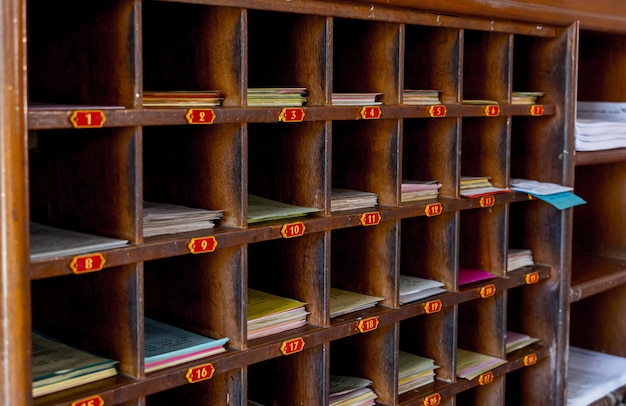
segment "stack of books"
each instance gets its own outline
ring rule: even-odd
[[[592,151],[603,150],[626,147],[626,103],[622,102],[592,102],[578,101],[575,126],[575,149],[578,151]]]
[[[567,406],[586,406],[603,397],[626,384],[626,358],[596,351],[570,346],[569,349],[569,355],[567,377]],[[610,401],[602,404],[613,404]]]
[[[435,376],[435,369],[439,368],[433,359],[419,356],[403,351],[398,352],[399,362],[399,371],[398,376],[399,388],[398,393],[401,394],[428,384],[434,382]]]
[[[306,207],[288,204],[250,194],[248,196],[248,223],[250,224],[265,221],[296,217],[306,216],[310,213],[318,212],[320,209]]]
[[[220,90],[210,90],[208,91],[144,91],[143,96],[143,107],[149,107],[212,107],[221,105],[223,98]]]
[[[346,106],[379,105],[382,103],[380,99],[382,97],[382,93],[332,93],[332,104],[339,106]]]
[[[307,323],[306,318],[309,313],[305,309],[306,303],[296,300],[275,295],[265,292],[253,289],[248,289],[247,316],[247,337],[249,340],[274,334],[303,326]]]
[[[224,346],[227,342],[229,338],[214,339],[197,334],[171,325],[159,322],[149,318],[144,318],[144,365],[146,373],[200,359],[226,351]]]
[[[457,348],[456,372],[457,377],[469,380],[471,380],[482,374],[508,362],[506,360],[484,354],[471,351],[459,348]]]
[[[403,95],[403,104],[408,105],[434,105],[441,104],[438,90],[425,90],[409,89],[405,89]]]
[[[460,183],[460,193],[462,197],[471,198],[494,194],[512,192],[512,189],[495,187],[491,183],[489,176],[462,176]]]
[[[333,188],[331,198],[331,211],[335,212],[336,211],[351,210],[353,209],[375,207],[378,203],[378,196],[376,193],[339,188]]]
[[[509,354],[509,353],[525,347],[536,342],[540,340],[525,334],[510,331],[506,331],[506,353]]]
[[[128,245],[128,240],[117,239],[113,238],[79,232],[31,222],[30,225],[30,259],[34,260],[93,252],[122,247]]]
[[[307,89],[303,87],[266,87],[262,88],[247,88],[247,106],[266,106],[270,107],[275,106],[301,106],[307,102],[307,96],[306,98]]]
[[[329,406],[363,406],[376,405],[375,400],[377,396],[370,387],[373,382],[368,379],[346,376],[331,375],[329,389]]]
[[[519,91],[517,92],[512,92],[512,96],[511,103],[514,104],[535,104],[538,98],[544,96],[545,92],[533,92],[531,91],[527,92],[523,92]]]
[[[402,203],[437,198],[439,194],[439,190],[442,185],[437,180],[428,181],[403,180],[401,186],[401,199]]]
[[[438,281],[405,275],[400,275],[400,292],[399,301],[401,305],[435,295],[447,291],[442,283]]]
[[[111,377],[117,374],[116,361],[96,355],[62,343],[33,331],[32,338],[32,373],[33,377],[32,390],[32,396],[37,397]]]
[[[526,266],[530,266],[534,265],[533,256],[532,251],[528,249],[513,249],[509,248],[507,251],[507,271],[513,271],[521,268]]]
[[[330,316],[331,318],[353,312],[362,310],[373,307],[380,301],[384,300],[384,298],[359,293],[336,288],[331,288],[330,297]]]
[[[223,218],[223,210],[209,210],[198,208],[194,208],[178,205],[143,201],[143,233],[144,237],[149,237],[157,235],[171,234],[211,228],[215,226],[214,221]]]

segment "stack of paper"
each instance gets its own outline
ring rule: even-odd
[[[527,249],[510,249],[510,247],[507,251],[507,271],[513,271],[521,268],[526,266],[530,266],[534,265],[533,256],[532,251]]]
[[[535,104],[538,98],[544,96],[545,92],[523,92],[520,91],[516,92],[512,92],[512,97],[511,104]]]
[[[356,377],[346,376],[330,375],[329,396],[329,406],[361,406],[376,405],[374,400],[378,397],[369,386],[373,383],[371,380]]]
[[[223,98],[220,90],[211,90],[209,91],[144,91],[143,96],[143,107],[174,107],[183,106],[187,107],[191,106],[196,107],[211,107],[221,105]]]
[[[398,373],[399,388],[398,393],[401,394],[425,385],[434,382],[435,373],[434,370],[438,368],[433,359],[423,357],[402,351],[398,351],[399,363],[399,375]]]
[[[249,88],[247,91],[247,102],[248,106],[301,106],[306,103],[306,88],[302,87],[278,87],[272,88],[268,87],[266,88]]]
[[[481,270],[461,267],[459,269],[459,275],[458,282],[459,286],[488,279],[495,278],[494,274]]]
[[[447,291],[442,283],[438,281],[405,275],[400,275],[400,295],[399,300],[401,305],[435,295]]]
[[[506,353],[509,353],[525,347],[536,342],[540,340],[525,334],[510,331],[506,331]]]
[[[331,212],[371,207],[377,206],[378,201],[378,195],[372,192],[358,191],[349,189],[337,188],[333,188],[331,198]]]
[[[117,361],[101,357],[67,345],[33,332],[32,337],[32,369],[33,379],[32,396],[37,397],[107,378],[117,374],[116,365]]]
[[[407,202],[438,198],[437,197],[440,189],[442,185],[437,181],[425,181],[403,180],[401,186],[401,202]]]
[[[332,93],[332,104],[342,106],[351,106],[358,105],[356,106],[367,105],[377,105],[381,104],[380,99],[383,93]]]
[[[167,324],[148,318],[144,318],[144,354],[145,372],[147,373],[168,367],[203,358],[226,351],[224,347],[229,338],[214,339],[207,337]]]
[[[73,255],[122,247],[128,244],[127,240],[118,239],[83,233],[30,222],[30,256],[31,260],[64,256],[69,255]]]
[[[248,196],[248,224],[271,220],[295,217],[306,216],[307,214],[320,211],[320,209],[311,208],[288,204],[250,194]]]
[[[496,105],[499,103],[495,100],[479,99],[464,99],[463,101],[462,99],[462,104],[469,105]]]
[[[223,210],[209,210],[198,208],[193,208],[177,205],[144,201],[143,206],[143,233],[144,237],[148,237],[158,235],[178,233],[210,228],[215,226],[214,220],[222,219],[223,214]]]
[[[602,150],[626,147],[626,103],[622,102],[589,102],[577,101],[577,114],[575,126],[575,149],[578,151],[587,151]]]
[[[331,318],[357,311],[366,309],[375,306],[378,302],[383,300],[384,298],[359,293],[336,288],[331,288],[330,297],[330,316]]]
[[[489,176],[462,176],[460,183],[460,193],[462,197],[471,198],[494,194],[501,193],[511,192],[511,189],[495,187],[491,184]]]
[[[439,91],[437,90],[405,89],[403,95],[403,104],[408,105],[435,105],[440,104]]]
[[[569,355],[567,377],[567,406],[583,406],[588,405],[613,391],[618,388],[626,385],[626,358],[571,346],[569,348]]]
[[[296,300],[275,295],[265,292],[253,289],[248,289],[247,316],[247,339],[254,339],[300,327],[306,324],[306,318],[309,313],[305,309],[305,303]]]
[[[557,184],[546,182],[541,182],[534,180],[515,178],[510,179],[511,189],[515,191],[527,193],[538,198],[548,203],[561,210],[585,203],[583,199],[576,195],[572,192],[573,188]]]
[[[479,353],[459,348],[457,348],[456,373],[457,377],[471,380],[482,374],[491,370],[508,362],[506,360],[484,354]]]

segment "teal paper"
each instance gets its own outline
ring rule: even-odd
[[[543,195],[531,194],[535,197],[548,203],[560,210],[587,203],[582,198],[578,196],[571,192],[561,192],[557,193],[548,195]]]

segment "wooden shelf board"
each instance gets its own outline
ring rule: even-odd
[[[572,278],[570,292],[570,302],[575,302],[596,294],[609,290],[615,287],[626,283],[626,260],[624,259],[601,257],[586,255],[573,255],[572,260]]]

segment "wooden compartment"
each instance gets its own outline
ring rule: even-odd
[[[241,227],[245,225],[244,206],[247,196],[244,158],[246,153],[243,126],[236,124],[223,124],[210,126],[179,126],[145,127],[143,137],[143,195],[145,201],[174,204],[210,210],[224,210],[223,218],[215,222],[217,226],[228,226]]]
[[[332,188],[343,188],[376,193],[378,197],[378,206],[394,206],[399,204],[398,164],[400,143],[400,132],[398,120],[389,120],[334,121],[332,128]]]
[[[224,95],[223,106],[235,106],[245,104],[245,62],[244,13],[240,8],[220,7],[192,4],[148,1],[142,3],[142,23],[143,91],[197,91],[220,90]]]
[[[323,105],[329,102],[329,86],[330,76],[328,68],[330,61],[328,44],[331,36],[326,18],[322,16],[257,10],[247,10],[248,87],[252,88],[263,87],[305,87],[307,91],[307,105]]]
[[[439,191],[439,196],[445,198],[456,198],[458,194],[460,158],[458,153],[459,147],[460,120],[456,118],[439,118],[435,119],[404,119],[402,135],[402,180],[409,180],[426,181],[437,180],[442,185]]]
[[[272,123],[248,124],[247,150],[248,166],[247,170],[248,184],[248,193],[284,203],[323,210],[326,202],[326,162],[328,158],[328,150],[327,129],[323,122],[306,122],[295,124],[278,124]]]
[[[76,130],[49,130],[29,133],[29,170],[32,177],[30,184],[30,201],[31,219],[36,222],[62,228],[137,242],[139,238],[138,234],[140,206],[137,192],[141,178],[140,162],[138,158],[139,141],[138,130],[133,128],[116,128],[110,129]]]
[[[143,295],[141,266],[131,265],[122,267],[117,267],[83,275],[71,275],[32,281],[32,324],[34,329],[61,342],[98,355],[118,361],[117,367],[118,373],[117,377],[80,386],[75,389],[69,389],[66,397],[62,391],[39,399],[45,403],[46,397],[68,399],[87,396],[128,382],[128,378],[138,379],[143,376],[142,365],[142,326],[143,309],[135,305]]]
[[[79,105],[105,105],[131,107],[135,106],[135,96],[139,74],[136,67],[137,57],[135,53],[139,40],[134,29],[138,21],[137,10],[131,1],[121,0],[86,4],[75,0],[65,0],[60,3],[52,3],[44,1],[28,0],[28,8],[28,99],[32,102]]]
[[[440,99],[444,103],[459,103],[461,91],[461,78],[458,73],[462,57],[462,35],[459,29],[411,25],[405,25],[404,63],[404,89],[423,89],[438,90]]]
[[[466,210],[460,213],[459,261],[460,267],[485,271],[497,277],[504,277],[506,270],[506,230],[508,211],[508,205],[496,205],[492,207]]]
[[[398,241],[398,224],[394,221],[385,221],[375,226],[355,227],[335,230],[331,231],[330,281],[331,287],[349,291],[384,298],[378,304],[388,307],[397,307],[397,290],[398,282],[396,248]],[[358,317],[358,313],[340,317],[342,319]]]
[[[505,327],[506,318],[505,313],[505,300],[506,292],[496,292],[489,297],[475,299],[459,304],[458,309],[457,347],[482,354],[502,359],[506,359],[504,351]],[[471,389],[462,392],[457,395],[457,403],[462,404],[499,404],[504,397],[506,377],[503,370],[507,366],[500,366],[491,369],[470,380],[463,378],[457,378],[458,383],[465,386],[469,383]]]
[[[396,360],[398,325],[394,323],[378,327],[375,331],[358,334],[332,341],[330,347],[329,373],[333,375],[350,376],[368,379],[372,381],[371,389],[377,394],[376,402],[384,404],[394,404],[397,397],[397,364]]]
[[[326,272],[327,254],[327,240],[324,233],[312,233],[296,238],[265,241],[248,245],[247,274],[249,288],[258,290],[279,296],[297,300],[306,303],[305,309],[310,313],[307,317],[307,324],[321,326],[327,325],[327,317],[325,299],[327,295],[327,276]]]
[[[382,93],[381,101],[385,105],[399,104],[399,85],[401,33],[399,25],[380,21],[369,21],[358,19],[333,18],[332,63],[332,91],[338,93]]]
[[[509,89],[511,85],[511,47],[512,35],[505,33],[470,30],[463,30],[463,58],[462,63],[463,79],[462,100],[488,100],[504,104],[509,102]]]
[[[430,218],[425,216],[403,219],[401,223],[400,274],[439,281],[443,283],[446,290],[454,292],[456,282],[455,278],[458,258],[455,254],[457,250],[458,243],[457,238],[458,219],[455,213],[444,213],[438,216]]]
[[[398,399],[398,404],[413,404],[418,400],[431,396],[440,396],[441,404],[448,404],[453,401],[455,375],[455,360],[457,325],[457,306],[448,306],[435,313],[423,315],[406,319],[400,322],[400,329],[399,350],[424,357],[433,359],[438,367],[435,371],[435,382],[400,395]]]
[[[268,360],[250,365],[247,369],[248,388],[247,399],[267,405],[276,404],[293,404],[299,402],[314,404],[324,404],[327,400],[327,386],[328,379],[326,375],[328,368],[328,345],[324,344],[304,349],[297,353]],[[311,383],[311,377],[316,377],[315,383]]]

